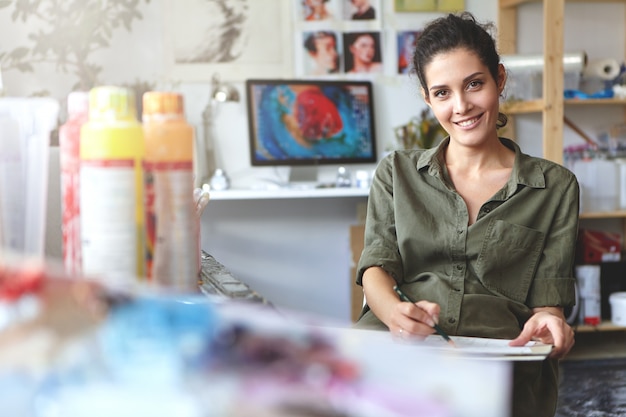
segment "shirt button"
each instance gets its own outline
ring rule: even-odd
[[[449,318],[448,321],[450,324],[454,324],[456,321],[456,319],[454,318]]]
[[[487,208],[484,209],[485,214],[486,213],[488,213],[492,210],[491,209],[487,207]]]
[[[463,234],[464,231],[461,229],[460,229],[456,232],[460,235]]]
[[[456,266],[457,270],[461,270],[463,269],[463,265],[459,264]]]

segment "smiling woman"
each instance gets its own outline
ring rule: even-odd
[[[423,338],[434,332],[433,327],[437,323],[448,335],[511,339],[510,346],[522,346],[534,338],[555,347],[546,361],[515,363],[513,378],[513,417],[554,416],[558,391],[558,359],[566,355],[574,343],[573,332],[566,321],[562,310],[575,302],[573,269],[577,231],[579,187],[575,176],[561,165],[524,154],[515,142],[498,136],[497,128],[506,124],[506,117],[499,112],[499,96],[506,84],[506,75],[487,25],[482,25],[469,13],[447,15],[428,24],[416,43],[413,61],[424,99],[448,135],[437,147],[426,150],[398,150],[385,157],[377,166],[369,195],[363,249],[357,270],[357,283],[363,286],[367,302],[355,326],[389,331],[403,338]],[[393,289],[397,284],[415,303],[400,300]]]

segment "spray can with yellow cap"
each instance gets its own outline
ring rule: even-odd
[[[137,118],[134,93],[129,89],[113,86],[99,86],[89,91],[89,120],[81,127],[80,150],[80,182],[81,244],[83,273],[89,276],[100,276],[104,278],[123,282],[144,277],[143,247],[144,226],[142,161],[144,156],[143,128]]]
[[[143,122],[145,145],[144,171],[146,222],[146,276],[156,284],[174,288],[180,291],[197,291],[200,267],[199,230],[199,220],[197,216],[193,194],[194,181],[193,174],[194,129],[186,120],[184,114],[184,100],[181,94],[173,92],[150,91],[143,94]]]

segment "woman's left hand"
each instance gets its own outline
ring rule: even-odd
[[[536,340],[548,344],[552,344],[554,347],[550,355],[553,358],[563,358],[570,350],[574,344],[574,333],[571,327],[567,323],[562,308],[556,307],[542,307],[533,309],[534,314],[530,318],[525,324],[519,336],[510,342],[510,346],[522,346],[532,340]]]

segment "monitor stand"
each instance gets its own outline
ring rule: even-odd
[[[289,186],[294,187],[302,186],[303,187],[308,186],[315,187],[318,182],[318,166],[291,166],[290,169],[289,182]]]

